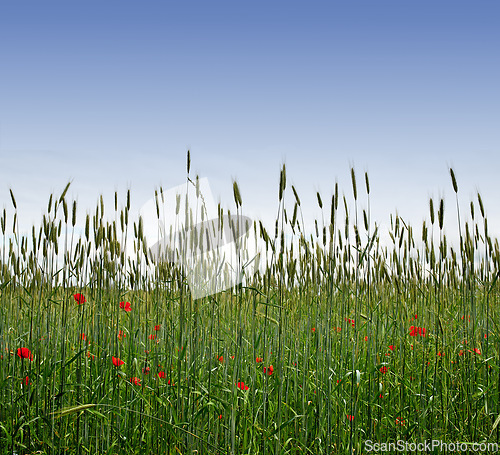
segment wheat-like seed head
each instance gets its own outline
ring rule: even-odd
[[[355,201],[356,199],[357,201],[357,190],[355,174],[354,168],[351,168],[351,177],[353,192]]]
[[[458,187],[456,179],[454,172],[452,168],[449,169],[452,181],[453,188],[455,193],[458,193]]]

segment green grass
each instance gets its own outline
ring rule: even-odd
[[[0,453],[205,454],[293,454],[366,453],[364,442],[421,441],[435,439],[452,442],[499,442],[500,380],[498,285],[500,252],[497,240],[489,238],[486,217],[480,196],[469,217],[460,219],[460,246],[447,243],[442,203],[435,218],[433,201],[430,208],[430,218],[419,233],[397,216],[392,217],[390,232],[392,246],[380,245],[378,229],[370,221],[368,177],[362,196],[352,170],[354,209],[349,213],[348,195],[339,209],[338,187],[328,210],[318,193],[318,203],[323,213],[312,236],[304,233],[299,196],[287,187],[284,167],[280,179],[276,232],[259,229],[268,251],[268,269],[234,289],[193,301],[182,272],[168,263],[151,266],[140,225],[129,226],[130,194],[122,208],[115,199],[114,221],[105,221],[102,200],[93,216],[88,216],[83,237],[76,236],[76,204],[67,205],[66,194],[51,198],[39,232],[34,228],[30,237],[19,234],[15,218],[1,217],[3,245],[0,272]],[[125,255],[125,237],[133,230],[136,254],[131,261]],[[244,205],[235,184],[235,206],[244,214]],[[34,360],[17,356],[18,348],[29,348]],[[81,292],[87,301],[79,305],[73,296]],[[131,302],[131,312],[120,308],[121,301]],[[125,364],[115,367],[111,357],[122,359]],[[459,208],[458,187],[452,179]],[[15,217],[18,207],[12,194]]]

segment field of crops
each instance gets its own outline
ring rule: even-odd
[[[370,218],[370,188],[367,174],[360,180],[352,169],[352,188],[335,189],[331,200],[316,199],[323,215],[312,233],[305,231],[299,194],[287,182],[284,166],[276,189],[277,221],[268,231],[258,221],[253,228],[265,246],[265,269],[231,289],[194,300],[182,269],[171,262],[153,262],[144,238],[142,222],[130,222],[130,192],[122,199],[116,194],[114,207],[104,207],[103,200],[85,220],[76,219],[76,202],[67,199],[67,191],[51,196],[41,224],[28,235],[18,231],[16,195],[12,194],[1,217],[2,243],[0,278],[0,454],[293,454],[368,453],[365,442],[444,440],[466,442],[500,442],[500,339],[497,277],[500,269],[499,241],[489,237],[485,210],[479,194],[473,201],[462,201],[452,170],[450,182],[458,198],[445,206],[444,201],[431,199],[425,224],[413,228],[395,214],[390,221],[390,245],[381,244],[379,230]],[[458,244],[447,241],[446,218],[459,219]],[[234,213],[244,213],[245,206],[234,183]]]

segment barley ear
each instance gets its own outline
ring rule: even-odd
[[[484,219],[485,215],[484,208],[481,196],[480,197],[480,193],[477,194],[478,198],[478,201],[480,209],[481,215]]]
[[[438,215],[439,227],[442,231],[444,220],[444,201],[442,198],[440,201],[440,206],[438,211]]]
[[[357,190],[355,174],[354,168],[351,168],[351,175],[352,185],[353,189],[354,199],[357,200]]]
[[[453,187],[455,193],[458,193],[458,187],[456,179],[454,172],[452,168],[449,169]]]
[[[319,192],[317,192],[317,195],[318,203],[321,210],[323,207],[323,205],[321,197]]]
[[[17,206],[16,202],[12,189],[10,189],[10,194],[14,208],[17,210]]]

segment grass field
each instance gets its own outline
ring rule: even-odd
[[[500,268],[499,242],[489,236],[485,211],[480,196],[472,202],[459,200],[458,186],[451,170],[451,183],[458,199],[447,205],[447,216],[459,219],[459,245],[447,241],[443,200],[431,201],[425,224],[414,229],[395,214],[390,223],[391,246],[380,244],[380,233],[370,218],[369,180],[366,174],[360,185],[352,169],[352,186],[343,193],[336,187],[331,202],[317,197],[323,216],[315,222],[315,233],[305,233],[299,196],[287,183],[284,166],[276,193],[278,216],[271,233],[257,222],[256,228],[266,247],[267,268],[233,289],[194,300],[181,270],[170,263],[151,264],[140,223],[129,223],[130,192],[122,203],[116,194],[110,217],[105,218],[103,200],[86,220],[76,220],[76,203],[67,199],[66,193],[51,196],[40,229],[34,227],[30,235],[22,235],[17,228],[17,206],[14,195],[1,216],[2,237],[0,315],[0,454],[88,454],[291,454],[368,453],[366,442],[443,440],[449,442],[500,442],[500,348],[498,275]],[[235,209],[244,213],[244,206],[235,183]],[[126,238],[135,245],[132,259],[125,254]],[[76,232],[77,223],[86,226],[81,238]]]

